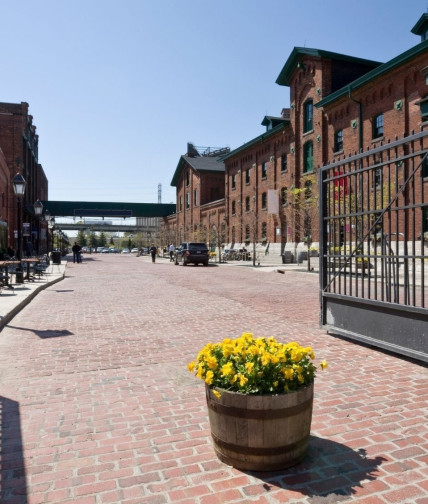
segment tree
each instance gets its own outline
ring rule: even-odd
[[[78,233],[76,239],[77,243],[82,246],[86,246],[87,244],[87,239],[84,230],[80,229]]]
[[[99,241],[98,239],[99,246],[104,247],[105,247],[107,243],[107,239],[105,233],[103,232],[101,232],[99,236]]]
[[[319,209],[319,191],[314,189],[316,182],[315,174],[304,177],[304,185],[301,187],[294,187],[290,188],[290,200],[285,212],[288,222],[293,223],[295,238],[296,241],[302,241],[307,247],[308,260],[307,265],[308,272],[311,270],[310,259],[310,250],[314,237],[319,235],[318,223]]]

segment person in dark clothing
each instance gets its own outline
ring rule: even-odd
[[[157,250],[156,246],[152,243],[150,250],[149,249],[152,259],[152,263],[155,263],[156,256]]]
[[[73,262],[76,263],[81,263],[81,251],[82,247],[75,242],[72,248],[73,256]]]

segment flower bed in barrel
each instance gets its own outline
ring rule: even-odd
[[[299,463],[305,456],[309,439],[312,416],[314,389],[317,366],[313,363],[315,356],[311,347],[302,347],[297,342],[283,343],[277,342],[275,338],[254,338],[251,333],[244,333],[237,339],[225,339],[220,343],[208,343],[198,354],[195,360],[187,365],[189,370],[205,382],[207,403],[212,437],[216,455],[223,462],[242,470],[267,471],[283,469]],[[327,366],[326,361],[321,361],[319,367],[324,370]]]

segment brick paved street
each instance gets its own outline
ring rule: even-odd
[[[150,504],[301,503],[428,504],[428,372],[426,367],[330,336],[318,328],[318,276],[289,270],[282,275],[268,269],[221,265],[181,267],[160,259],[153,265],[147,257],[108,255],[85,256],[83,264],[68,264],[64,280],[45,289],[0,332],[1,502],[7,504],[71,503],[76,504]],[[244,331],[313,346],[318,361],[325,358],[330,365],[316,380],[312,434],[307,458],[302,464],[284,471],[269,473],[247,473],[225,466],[216,459],[211,443],[203,383],[190,375],[185,366],[206,342],[239,335]]]

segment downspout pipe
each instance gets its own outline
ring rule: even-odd
[[[362,103],[359,101],[353,98],[351,92],[351,86],[349,86],[348,89],[348,95],[351,100],[358,105],[358,119],[359,141],[359,152],[361,153],[363,149],[363,133],[362,112]]]

